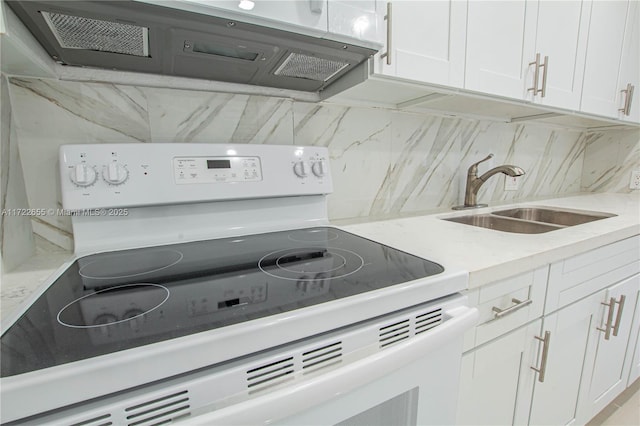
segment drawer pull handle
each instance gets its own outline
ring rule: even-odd
[[[541,360],[541,364],[539,369],[535,367],[529,367],[539,373],[538,378],[538,382],[544,382],[546,371],[547,364],[548,354],[550,343],[550,331],[546,331],[544,338],[538,336],[534,336],[534,338],[543,342],[543,348]]]
[[[600,327],[596,329],[605,333],[604,339],[609,341],[613,325],[614,308],[616,303],[617,303],[615,298],[611,296],[609,303],[600,302],[601,304],[608,307],[608,313],[606,322],[604,328]]]
[[[616,336],[618,335],[619,327],[620,327],[622,314],[624,307],[626,299],[626,295],[621,295],[620,297],[620,301],[615,302],[619,305],[617,313],[615,325],[613,327],[613,335]]]
[[[494,318],[496,319],[501,318],[522,308],[529,305],[533,302],[532,299],[526,299],[528,300],[521,301],[515,298],[511,298],[514,305],[510,307],[503,310],[497,307],[493,307],[492,310],[494,313]]]

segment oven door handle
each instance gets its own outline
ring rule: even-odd
[[[233,405],[185,418],[190,425],[255,425],[272,423],[273,421],[286,418],[321,404],[335,397],[359,388],[380,378],[384,377],[405,366],[426,356],[430,352],[440,348],[451,340],[462,336],[465,331],[477,323],[478,309],[462,306],[444,312],[450,318],[440,326],[360,360],[317,376],[302,380],[291,385]]]

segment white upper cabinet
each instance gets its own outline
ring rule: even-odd
[[[466,1],[454,0],[436,0],[432,1],[392,1],[387,4],[387,9],[378,11],[379,15],[386,16],[382,21],[384,27],[380,32],[386,35],[385,45],[375,59],[374,73],[413,81],[459,88],[463,87],[464,79],[464,66],[466,22]]]
[[[537,1],[537,18],[535,48],[535,55],[529,57],[528,61],[533,62],[537,54],[541,54],[538,69],[537,92],[527,90],[528,99],[540,104],[574,110],[579,109],[581,95],[588,34],[586,30],[590,12],[589,1]],[[532,79],[528,81],[530,87],[534,87],[536,83]],[[536,64],[533,64],[534,77]]]
[[[333,35],[342,35],[352,39],[375,42],[379,43],[378,24],[376,12],[376,8],[378,3],[383,4],[374,0],[346,1],[344,0],[328,0],[328,32]]]
[[[169,7],[174,7],[199,13],[215,15],[231,19],[237,19],[247,23],[263,24],[267,21],[274,23],[273,27],[315,35],[320,35],[327,32],[327,0],[301,0],[297,1],[277,0],[268,1],[260,0],[241,1],[236,0],[137,0],[142,2],[156,4]]]
[[[585,29],[588,25],[589,9],[585,1],[499,1],[495,2],[469,1],[465,89],[517,99],[523,99],[545,105],[569,109],[579,109],[587,35]]]
[[[640,4],[636,1],[631,1],[629,4],[628,14],[625,29],[620,71],[620,76],[618,80],[618,98],[617,107],[618,117],[626,121],[640,123],[640,91],[638,86],[640,85]]]
[[[612,117],[618,117],[620,90],[618,79],[620,71],[621,58],[627,14],[629,6],[629,1],[593,1],[592,6],[585,70],[581,108],[583,112]]]
[[[527,63],[533,60],[535,28],[535,3],[522,1],[468,1],[468,15],[465,89],[517,99],[526,98]]]

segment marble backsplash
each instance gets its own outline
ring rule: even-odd
[[[0,136],[0,144],[1,148],[0,157],[0,209],[3,213],[0,217],[0,240],[1,270],[11,270],[35,252],[35,246],[31,220],[26,216],[14,214],[15,210],[28,208],[28,204],[19,151],[13,113],[9,99],[8,82],[4,76],[0,76],[0,113],[1,117]]]
[[[480,166],[480,173],[498,164],[513,164],[521,167],[528,173],[520,179],[520,190],[505,192],[503,176],[492,177],[479,192],[478,199],[487,203],[570,194],[582,191],[628,191],[628,171],[639,166],[640,131],[589,133],[531,123],[512,124],[402,112],[376,108],[346,106],[329,103],[309,103],[274,97],[127,86],[102,83],[84,83],[22,78],[11,78],[9,86],[13,115],[29,206],[33,208],[59,208],[57,153],[59,145],[73,143],[118,143],[155,142],[292,144],[328,146],[330,153],[335,192],[329,196],[329,215],[332,220],[363,217],[380,218],[450,207],[462,201],[467,167],[492,152],[495,158]],[[60,246],[71,248],[72,242],[70,220],[63,216],[44,216],[34,221],[34,231]]]
[[[591,133],[587,139],[582,177],[582,190],[589,192],[632,192],[629,187],[631,172],[635,170],[640,170],[640,129]]]

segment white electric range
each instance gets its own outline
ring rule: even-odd
[[[328,150],[321,147],[195,144],[99,144],[62,146],[59,152],[62,205],[72,213],[76,255],[3,327],[0,388],[1,422],[9,424],[153,425],[179,421],[194,424],[337,424],[349,418],[352,422],[410,424],[453,422],[463,333],[478,316],[458,292],[467,287],[467,272],[435,263],[330,226],[327,216],[327,196],[332,190]]]

